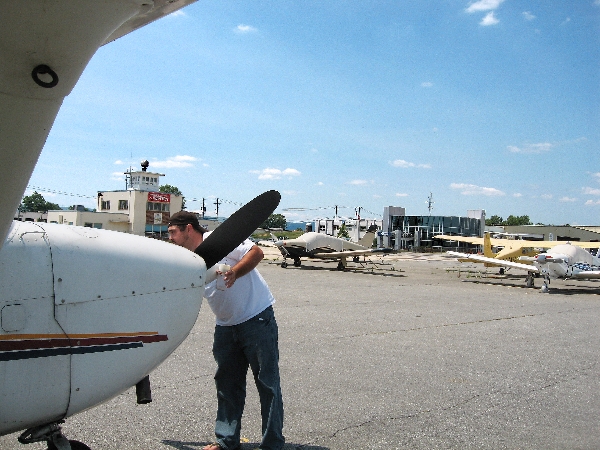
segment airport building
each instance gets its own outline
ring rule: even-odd
[[[122,190],[97,192],[97,211],[86,211],[82,208],[75,208],[71,210],[48,210],[47,219],[49,223],[65,224],[97,228],[155,237],[166,237],[169,217],[182,209],[183,197],[179,195],[159,192],[160,180],[163,174],[148,171],[148,160],[141,163],[141,170],[137,171],[130,170],[125,173],[126,188]]]
[[[365,218],[347,219],[338,218],[332,219],[317,219],[308,227],[306,231],[314,231],[336,237],[343,223],[344,224],[352,240],[357,241],[364,235],[370,226],[376,225],[378,229],[377,246],[391,248],[398,250],[438,250],[455,248],[456,244],[449,243],[434,239],[437,234],[447,234],[463,236],[482,236],[485,229],[485,210],[468,210],[466,217],[456,216],[414,216],[406,215],[405,207],[385,206],[382,219],[369,219]]]
[[[485,210],[468,210],[466,216],[437,216],[433,215],[421,216],[411,216],[405,214],[405,208],[389,206],[384,208],[382,227],[378,240],[378,247],[389,247],[399,250],[439,250],[448,249],[453,245],[435,239],[435,235],[444,234],[466,236],[482,236],[485,229]]]
[[[531,240],[558,241],[577,241],[596,242],[600,241],[600,226],[575,226],[565,225],[561,226],[547,225],[523,225],[519,226],[488,227],[485,231],[498,232],[511,235],[517,238]]]

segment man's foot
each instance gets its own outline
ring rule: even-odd
[[[221,445],[217,443],[213,443],[203,447],[203,449],[201,450],[223,450],[223,447],[219,446]]]

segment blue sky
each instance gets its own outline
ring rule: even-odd
[[[149,25],[99,49],[59,113],[30,182],[48,200],[62,205],[81,204],[94,208],[96,191],[124,189],[124,170],[147,158],[151,170],[166,174],[162,183],[178,186],[187,199],[188,210],[200,209],[202,197],[213,215],[215,198],[221,199],[220,215],[228,215],[263,191],[275,189],[283,193],[279,210],[290,221],[333,216],[336,204],[340,215],[352,217],[357,206],[362,208],[362,217],[380,217],[384,206],[403,206],[409,215],[428,214],[427,199],[431,192],[434,200],[432,214],[465,216],[468,209],[485,209],[488,216],[528,215],[534,223],[600,225],[600,0],[549,1],[484,0],[478,1],[253,1],[202,0],[176,13]]]

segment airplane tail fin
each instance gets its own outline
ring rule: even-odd
[[[492,250],[491,240],[490,235],[490,233],[484,233],[484,242],[483,246],[484,254],[485,257],[494,258],[496,255]]]
[[[373,241],[376,235],[377,227],[376,225],[371,225],[367,230],[367,231],[363,237],[358,241],[358,244],[364,246],[362,247],[371,248],[373,245]]]

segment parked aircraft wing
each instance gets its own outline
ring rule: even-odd
[[[583,248],[600,248],[600,242],[578,241],[540,241],[516,239],[506,239],[490,238],[491,245],[495,247],[512,247],[513,249],[526,247],[529,248],[551,248],[556,246],[565,244],[568,242],[573,245]],[[470,243],[476,245],[484,245],[484,238],[474,237],[455,236],[443,235],[438,235],[434,238],[445,240]]]
[[[440,235],[435,235],[434,238],[439,239],[452,241],[463,242],[469,243],[477,245],[483,245],[484,241],[485,240],[481,237],[470,237],[460,236]]]
[[[394,249],[388,248],[383,249],[375,249],[357,250],[353,250],[338,252],[330,252],[316,253],[312,255],[312,257],[326,259],[336,259],[342,257],[346,257],[366,255],[382,253],[392,253]]]
[[[528,271],[529,272],[539,272],[538,268],[532,265],[518,263],[506,260],[501,260],[499,259],[486,257],[481,255],[473,254],[469,254],[449,251],[445,254],[457,257],[462,260],[468,261],[490,263],[498,266],[514,268]]]

